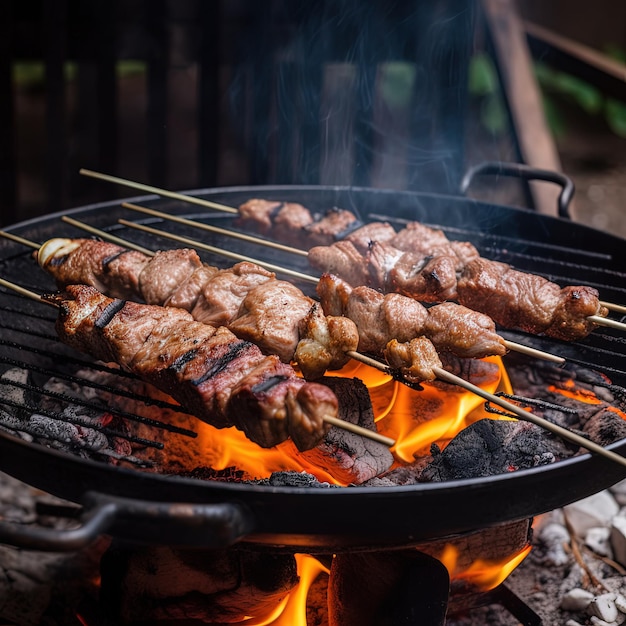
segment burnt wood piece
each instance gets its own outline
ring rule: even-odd
[[[290,554],[284,555],[234,549],[224,550],[177,549],[167,546],[126,548],[114,545],[103,556],[101,563],[102,588],[100,602],[102,610],[122,624],[184,623],[175,620],[187,620],[191,623],[225,624],[242,622],[246,616],[261,617],[270,613],[298,582],[295,558]]]
[[[444,626],[450,584],[448,572],[439,560],[412,549],[407,551],[374,552],[338,555],[333,561],[329,583],[329,626],[390,626],[427,624],[431,626]]]
[[[316,466],[326,470],[333,476],[345,484],[360,484],[390,469],[394,459],[387,446],[334,426],[325,436],[322,442],[313,449],[298,454]],[[325,377],[322,382],[333,390],[339,401],[339,418],[375,432],[374,413],[367,388],[358,378]]]

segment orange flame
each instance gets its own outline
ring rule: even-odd
[[[494,416],[486,413],[482,407],[483,400],[475,394],[455,388],[449,391],[442,390],[435,385],[425,385],[422,391],[413,390],[395,380],[389,375],[369,366],[353,361],[332,375],[361,379],[368,388],[379,432],[398,441],[393,451],[398,463],[412,462],[416,456],[428,454],[430,445],[435,442],[442,446],[464,428],[480,418]],[[288,442],[270,449],[264,449],[247,439],[243,433],[234,428],[219,430],[205,424],[199,424],[200,441],[205,454],[202,462],[218,471],[233,466],[242,471],[250,478],[262,478],[279,471],[307,471],[323,482],[342,484],[339,480],[295,453],[294,445]],[[499,364],[499,376],[479,386],[491,393],[500,390],[511,392],[511,386],[499,357],[489,357],[483,360]]]
[[[503,582],[516,567],[524,560],[531,550],[531,545],[527,545],[520,551],[499,562],[493,562],[477,559],[465,570],[457,571],[458,555],[458,549],[452,545],[447,545],[439,559],[448,570],[451,580],[463,580],[480,591],[488,591],[496,587]]]
[[[245,622],[246,626],[307,626],[306,611],[307,596],[311,586],[319,574],[323,572],[329,575],[329,570],[313,557],[305,554],[296,554],[297,571],[300,580],[297,585],[269,616],[258,619],[252,619]]]

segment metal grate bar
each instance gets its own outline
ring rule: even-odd
[[[197,433],[194,431],[149,418],[122,410],[109,407],[105,409],[102,405],[67,394],[46,389],[38,386],[11,380],[4,380],[0,379],[0,384],[15,387],[64,402],[97,410],[105,410],[109,413],[140,423],[167,431],[193,438],[197,437]]]

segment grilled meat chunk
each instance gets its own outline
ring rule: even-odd
[[[313,222],[304,227],[304,231],[306,235],[308,247],[330,245],[350,229],[359,223],[354,214],[349,211],[335,207],[327,211],[321,216],[316,216]]]
[[[359,350],[381,354],[389,341],[395,338],[399,343],[407,342],[423,334],[430,339],[438,350],[451,352],[461,357],[481,357],[489,355],[502,355],[507,352],[503,340],[495,331],[495,325],[487,316],[454,303],[444,303],[427,308],[415,300],[399,294],[391,293],[384,295],[373,289],[363,286],[352,288],[344,281],[330,274],[324,274],[319,281],[317,291],[325,312],[340,312],[354,321],[359,331]]]
[[[465,267],[458,281],[458,299],[465,306],[483,311],[498,323],[509,328],[518,328],[534,334],[542,333],[555,338],[571,341],[585,337],[597,326],[586,319],[591,315],[607,316],[608,310],[599,303],[597,291],[590,287],[569,287],[563,288],[540,276],[515,270],[509,265],[480,258],[472,261]]]
[[[288,241],[292,243],[303,243],[302,229],[312,224],[314,220],[309,210],[297,203],[272,201],[257,199],[251,199],[239,207],[239,215],[235,224],[263,235],[270,235],[284,241]]]
[[[194,321],[189,313],[179,309],[145,305],[108,298],[90,286],[68,286],[66,292],[47,297],[60,307],[56,329],[63,342],[98,359],[115,363],[169,394],[196,417],[219,428],[234,425],[262,447],[271,447],[291,436],[302,451],[318,444],[330,427],[324,420],[325,416],[336,416],[338,412],[336,397],[328,388],[299,378],[290,366],[280,362],[276,356],[264,356],[255,345],[239,339],[224,327],[217,328]]]
[[[392,239],[396,234],[395,230],[389,223],[383,222],[372,222],[364,225],[345,236],[342,240],[351,242],[361,254],[367,253],[371,242],[385,243]]]
[[[314,303],[305,318],[301,320],[299,330],[303,339],[299,341],[295,354],[296,360],[306,380],[314,380],[322,377],[327,369],[338,369],[347,363],[349,359],[346,352],[357,350],[359,342],[359,334],[355,324],[344,316],[325,316],[320,303]]]
[[[416,383],[435,380],[437,377],[433,370],[434,367],[442,368],[443,366],[436,349],[430,340],[423,336],[415,338],[408,342],[401,343],[394,339],[389,342],[383,352],[386,360],[391,368],[399,371],[409,381]]]
[[[253,263],[244,262],[236,264],[230,268],[219,270],[203,285],[201,293],[191,313],[197,321],[215,325],[229,325],[237,316],[242,303],[251,290],[258,286],[274,279],[274,274]]]
[[[428,313],[424,326],[425,334],[440,351],[453,353],[471,358],[478,358],[487,355],[504,355],[506,351],[502,338],[496,333],[494,324],[490,317],[479,312],[451,302],[445,302],[427,309]]]
[[[308,255],[309,262],[312,267],[322,272],[336,275],[354,286],[363,285],[368,285],[370,281],[366,259],[350,241],[340,241],[328,246],[318,246],[310,249]]]
[[[279,356],[285,363],[293,359],[300,337],[298,326],[300,321],[306,317],[314,301],[306,296],[296,287],[287,281],[271,280],[251,289],[241,303],[236,317],[230,321],[229,327],[238,337],[252,341],[262,346],[265,351]]]
[[[117,297],[146,300],[150,303],[183,308],[190,311],[195,320],[214,325],[227,325],[238,337],[255,342],[265,353],[276,354],[286,363],[298,357],[296,350],[299,340],[307,340],[306,332],[313,332],[317,335],[311,342],[318,344],[320,337],[312,325],[300,324],[310,311],[313,301],[290,283],[277,280],[274,274],[253,263],[243,262],[222,270],[203,264],[195,251],[187,249],[158,252],[151,258],[136,252],[145,262],[115,266],[115,271],[106,277],[107,284],[124,286],[115,290]],[[87,239],[74,240],[58,239],[45,243],[38,258],[40,264],[54,276],[59,284],[79,283],[102,282],[98,277],[104,270],[97,271],[104,259],[123,256],[121,247]],[[340,345],[353,345],[346,339],[357,335],[356,327],[350,320],[334,321],[327,325],[334,334],[327,340],[325,352],[303,351],[307,361],[302,370],[319,376],[321,364],[314,366],[311,359],[317,353],[332,370],[345,364],[346,358],[336,347]],[[129,276],[123,274],[121,270],[134,271],[138,272]],[[56,254],[58,250],[63,250],[61,257]]]
[[[37,252],[37,260],[41,267],[52,274],[60,289],[71,284],[89,284],[114,297],[129,298],[142,298],[139,286],[139,276],[151,258],[139,252],[123,248],[115,244],[91,239],[64,239],[58,238],[46,241]]]
[[[450,241],[442,230],[432,228],[417,222],[410,222],[388,241],[389,245],[400,250],[406,251],[424,257],[448,256],[456,259],[456,269],[461,270],[464,265],[471,260],[480,256],[478,250],[469,242]]]
[[[143,268],[139,277],[139,288],[145,302],[149,304],[162,304],[170,299],[184,282],[188,280],[195,271],[203,267],[203,263],[195,250],[185,248],[158,252]]]

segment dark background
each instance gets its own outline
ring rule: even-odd
[[[82,166],[175,190],[244,184],[289,183],[356,185],[456,192],[461,175],[470,164],[490,159],[522,160],[496,84],[479,90],[470,86],[475,61],[493,56],[480,2],[454,0],[312,1],[92,0],[7,0],[1,4],[0,113],[5,121],[0,131],[1,221],[5,224],[91,202],[132,195],[136,192],[78,176]],[[621,207],[626,195],[624,140],[599,112],[586,109],[558,81],[558,74],[548,74],[541,87],[551,100],[548,114],[564,170],[577,183],[576,217],[599,228],[621,231]],[[626,8],[620,3],[523,0],[511,5],[521,16],[599,50],[626,50]],[[507,191],[502,195],[489,186],[479,191],[500,201],[524,204],[526,196]]]

